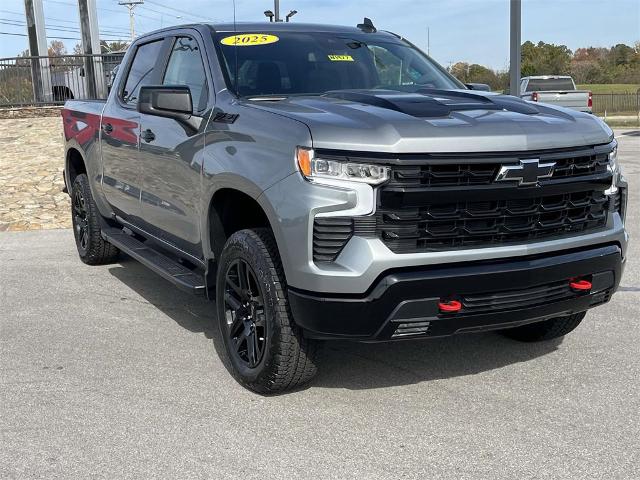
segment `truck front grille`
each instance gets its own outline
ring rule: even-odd
[[[577,151],[578,152],[567,151],[542,153],[538,152],[532,152],[525,155],[504,154],[498,155],[477,155],[466,158],[459,158],[453,159],[456,163],[449,163],[453,161],[449,156],[432,156],[425,158],[426,164],[420,165],[399,165],[393,167],[391,179],[389,185],[399,187],[434,187],[457,186],[489,185],[493,183],[496,176],[502,165],[517,164],[520,159],[536,158],[543,162],[551,161],[556,163],[551,179],[578,177],[588,175],[606,173],[608,161],[608,152],[596,153],[595,150]]]
[[[390,180],[377,189],[377,202],[375,215],[354,218],[349,235],[344,231],[327,239],[322,235],[329,233],[329,225],[315,223],[314,228],[314,260],[333,261],[352,235],[379,238],[394,253],[414,253],[463,248],[475,248],[553,239],[558,237],[588,233],[606,227],[609,208],[621,210],[623,202],[619,197],[611,201],[603,192],[611,185],[612,175],[607,169],[608,156],[615,144],[538,151],[452,154],[398,154],[315,150],[318,157],[354,162],[386,164],[390,167]],[[537,185],[519,185],[517,181],[496,181],[501,166],[520,165],[521,161],[534,159],[542,163],[554,162],[552,177],[539,177]],[[349,229],[344,220],[337,220],[336,228]]]
[[[521,199],[467,201],[431,203],[420,207],[394,209],[382,208],[376,214],[377,232],[384,243],[395,253],[406,253],[464,247],[474,247],[549,238],[570,233],[581,233],[605,226],[607,219],[608,199],[601,191],[583,191]]]

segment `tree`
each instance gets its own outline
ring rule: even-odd
[[[100,42],[101,52],[102,53],[120,52],[127,49],[129,44],[123,41],[114,41],[110,42],[102,41]]]
[[[477,64],[469,64],[465,62],[458,62],[449,67],[449,72],[459,80],[464,83],[482,83],[487,84],[494,90],[501,90],[505,89],[508,82],[508,73],[492,70],[484,66]]]
[[[66,48],[63,42],[59,40],[52,40],[49,45],[48,50],[48,56],[53,57],[59,57],[67,54]]]
[[[522,50],[521,71],[523,76],[540,75],[561,75],[570,73],[570,68],[572,53],[570,49],[564,45],[547,44],[541,41],[534,45],[531,41],[527,41],[522,46]]]

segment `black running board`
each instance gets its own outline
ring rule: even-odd
[[[107,241],[173,284],[182,290],[195,295],[204,295],[206,290],[205,286],[204,277],[195,273],[184,266],[165,255],[145,245],[144,243],[129,235],[122,230],[114,228],[106,228],[102,230],[102,237]]]

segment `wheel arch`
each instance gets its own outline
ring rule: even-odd
[[[87,166],[83,155],[76,147],[69,147],[66,152],[65,161],[65,175],[69,192],[77,175],[84,173],[87,174]]]
[[[279,226],[273,208],[256,185],[252,184],[245,184],[240,186],[236,180],[219,185],[209,196],[205,211],[202,240],[204,257],[207,263],[207,290],[212,294],[215,287],[215,278],[217,267],[217,261],[228,238],[237,231],[247,228],[269,228],[273,234],[278,248],[280,244],[278,240],[280,235]]]

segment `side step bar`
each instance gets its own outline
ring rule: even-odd
[[[119,229],[113,228],[103,228],[101,237],[121,250],[182,290],[192,294],[201,296],[205,294],[205,284],[204,277],[193,272],[184,266],[170,258],[147,246],[132,236]]]

